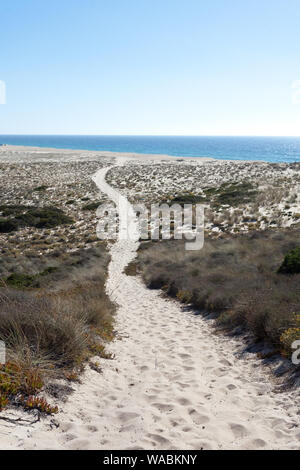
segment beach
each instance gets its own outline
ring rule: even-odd
[[[78,383],[72,383],[72,392],[65,399],[50,397],[51,402],[59,407],[59,413],[48,417],[35,412],[27,413],[11,406],[0,413],[1,449],[45,449],[83,450],[90,449],[147,449],[152,450],[191,449],[299,449],[300,438],[298,406],[299,390],[297,386],[283,389],[282,384],[273,374],[271,367],[246,348],[243,338],[216,334],[212,318],[205,318],[173,299],[162,296],[161,291],[148,289],[140,277],[126,275],[124,270],[136,257],[140,241],[137,228],[132,240],[118,240],[107,247],[110,257],[107,274],[106,293],[116,305],[115,322],[115,339],[107,346],[112,359],[93,358],[94,363],[100,363],[101,372],[88,364]],[[120,197],[132,204],[143,201],[147,204],[167,199],[172,195],[190,194],[207,199],[209,193],[204,191],[230,182],[240,186],[247,176],[259,194],[259,202],[252,200],[253,188],[248,189],[243,210],[227,203],[226,214],[219,206],[225,195],[214,189],[212,199],[217,209],[207,217],[206,235],[219,239],[240,232],[246,232],[272,225],[276,228],[288,228],[298,224],[299,200],[291,197],[299,192],[299,165],[220,161],[172,157],[164,155],[145,155],[5,146],[0,149],[0,164],[6,179],[30,165],[37,165],[42,184],[55,188],[55,169],[65,165],[61,194],[57,200],[57,189],[53,190],[52,203],[63,205],[63,190],[69,175],[75,175],[77,166],[81,168],[80,178],[72,183],[84,184],[80,197],[88,194],[89,200],[113,201],[117,203]],[[69,240],[71,229],[65,228],[66,245],[70,251],[85,247],[84,234],[94,235],[97,219],[95,213],[86,216],[82,210],[78,223],[87,217],[80,239]],[[78,212],[75,201],[68,209],[68,215],[74,217]],[[22,235],[30,246],[32,233],[26,228]],[[1,234],[3,247],[9,236]],[[137,224],[131,207],[132,224]],[[22,195],[18,193],[18,202],[23,204]],[[74,189],[72,200],[79,197]],[[119,213],[120,221],[128,215]],[[278,189],[272,193],[269,189],[274,186]],[[48,169],[47,178],[44,168]]]

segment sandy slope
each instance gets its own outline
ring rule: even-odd
[[[296,392],[275,393],[266,369],[250,355],[238,357],[242,347],[238,341],[214,334],[208,322],[190,312],[184,312],[179,304],[161,297],[159,292],[147,290],[139,278],[125,276],[123,268],[135,257],[138,241],[120,241],[111,246],[112,260],[109,269],[108,291],[119,305],[117,316],[118,340],[112,344],[111,349],[116,355],[115,360],[105,362],[103,374],[87,369],[81,385],[77,385],[75,393],[71,396],[53,423],[48,419],[30,426],[1,426],[1,448],[50,449],[229,449],[298,449],[300,440],[299,418]],[[102,192],[106,192],[111,199],[117,200],[119,194],[105,182],[106,169],[99,171],[95,180]]]

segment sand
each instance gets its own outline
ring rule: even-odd
[[[266,367],[253,355],[240,353],[244,350],[242,341],[215,334],[210,322],[190,311],[186,311],[176,302],[162,297],[159,291],[148,290],[138,277],[128,277],[123,272],[124,267],[137,256],[138,240],[115,242],[110,248],[112,258],[109,268],[107,291],[119,306],[116,318],[117,339],[111,344],[110,351],[116,355],[112,361],[100,361],[104,371],[100,374],[88,367],[82,379],[82,384],[74,385],[75,391],[64,404],[60,404],[61,411],[53,418],[47,418],[30,425],[22,421],[16,424],[0,422],[1,449],[214,449],[299,449],[300,437],[297,391],[286,391],[278,394]],[[104,181],[108,168],[103,168],[96,174],[95,181],[100,190],[116,201],[120,194]],[[9,411],[4,416],[34,419],[21,412]],[[117,165],[125,164],[126,158],[116,160]]]
[[[23,156],[27,154],[32,158],[33,154],[40,155],[52,154],[52,156],[58,154],[68,159],[74,157],[83,159],[86,154],[89,157],[94,156],[116,159],[117,157],[120,162],[123,158],[125,163],[128,159],[133,160],[150,162],[153,161],[169,161],[171,160],[175,161],[181,158],[188,160],[198,162],[211,161],[215,160],[213,158],[204,156],[194,157],[178,157],[161,154],[145,154],[122,152],[103,151],[81,150],[76,149],[72,150],[68,149],[64,149],[24,146],[8,145],[0,146],[0,155],[10,154],[10,159],[12,153]]]

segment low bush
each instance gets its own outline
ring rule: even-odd
[[[20,401],[23,405],[25,410],[31,410],[36,409],[40,411],[49,415],[53,414],[58,413],[58,407],[49,405],[45,398],[41,397],[32,396],[26,397],[28,398],[22,397],[21,396]]]
[[[161,204],[168,202],[170,202],[173,204],[178,204],[182,206],[185,204],[192,204],[203,203],[207,200],[206,199],[205,197],[200,195],[196,195],[192,193],[181,193],[183,194],[178,194],[175,196],[169,199],[165,199],[161,201]]]
[[[34,208],[33,206],[19,205],[0,205],[0,212],[2,212],[2,216],[6,217],[11,216],[15,216],[21,214],[30,208]]]
[[[228,205],[234,207],[251,202],[255,201],[257,195],[257,191],[253,185],[249,182],[245,181],[246,182],[232,183],[224,183],[219,187],[211,187],[204,190],[206,196],[213,206]]]
[[[37,228],[51,228],[55,227],[59,225],[64,225],[73,223],[73,220],[62,211],[62,210],[55,207],[46,207],[42,208],[38,208],[30,209],[23,214],[19,215],[14,219],[19,223],[20,226],[29,226]]]
[[[288,274],[293,274],[300,273],[300,247],[296,247],[296,248],[287,253],[282,264],[281,265],[278,271],[279,273]]]
[[[32,287],[34,283],[35,277],[30,275],[17,273],[13,273],[5,279],[5,282],[8,286],[17,288],[21,288]]]
[[[55,207],[50,207],[38,208],[26,206],[6,206],[6,209],[2,211],[3,215],[14,215],[14,217],[0,218],[0,233],[9,233],[17,230],[21,227],[34,227],[39,229],[46,228],[53,228],[59,225],[66,225],[75,222],[61,210]]]
[[[36,274],[32,275],[21,273],[13,273],[6,278],[4,282],[7,286],[16,288],[20,289],[31,288],[40,288],[40,283],[39,281],[41,277],[46,276],[57,271],[58,269],[57,267],[49,266],[43,271]]]
[[[83,211],[91,211],[95,210],[100,206],[101,202],[97,201],[99,202],[95,202],[88,204],[84,205],[82,208]]]
[[[0,218],[0,233],[9,233],[18,230],[19,225],[17,221],[13,219],[8,219]]]

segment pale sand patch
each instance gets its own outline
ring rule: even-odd
[[[65,404],[61,405],[62,410],[51,424],[51,418],[39,422],[31,426],[1,426],[1,449],[202,449],[298,449],[300,437],[297,393],[292,391],[277,394],[265,368],[250,355],[237,357],[242,345],[236,340],[214,335],[210,324],[200,317],[183,311],[178,303],[161,297],[158,291],[148,290],[139,278],[126,276],[123,272],[124,267],[136,257],[137,241],[119,241],[111,246],[112,261],[109,267],[108,292],[119,305],[117,316],[118,339],[111,346],[111,350],[116,356],[115,360],[103,362],[103,375],[88,369],[83,378],[83,384],[74,386],[75,392]],[[101,169],[94,178],[102,192],[106,192],[110,198],[116,201],[120,195],[104,181],[107,169]]]

